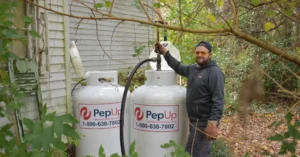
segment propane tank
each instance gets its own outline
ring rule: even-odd
[[[132,94],[132,105],[131,109],[132,115],[131,135],[130,142],[136,141],[136,151],[140,157],[151,157],[170,156],[170,152],[175,151],[172,149],[167,149],[161,148],[161,144],[169,143],[171,139],[183,147],[185,147],[188,135],[188,124],[185,101],[186,91],[184,87],[177,85],[176,80],[176,73],[172,70],[164,70],[160,71],[150,70],[146,70],[145,75],[147,78],[145,85],[139,87],[134,90]]]
[[[84,135],[81,139],[79,144],[76,150],[76,157],[89,156],[98,156],[98,152],[101,144],[102,145],[107,156],[109,156],[112,154],[117,153],[121,156],[121,150],[119,146],[119,142],[120,112],[122,98],[124,90],[124,87],[118,85],[118,76],[117,71],[87,71],[86,76],[87,86],[82,87],[76,92],[74,96],[75,106],[75,114],[79,120],[79,122],[76,126],[77,130]],[[124,130],[125,134],[129,134],[129,118],[125,117],[125,123]],[[130,144],[128,135],[124,140],[127,150]],[[130,94],[127,94],[127,98],[126,105],[129,106],[131,105],[131,101]],[[129,115],[128,111],[125,110],[126,115]]]

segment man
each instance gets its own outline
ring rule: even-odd
[[[158,52],[163,55],[169,66],[178,74],[184,76],[188,78],[187,90],[186,99],[186,107],[190,122],[190,130],[188,139],[186,147],[186,151],[190,153],[194,157],[206,157],[211,156],[210,148],[211,140],[217,139],[218,133],[217,128],[219,124],[220,119],[222,118],[224,102],[224,83],[225,79],[222,72],[215,62],[211,60],[212,52],[212,48],[210,43],[203,41],[197,44],[194,51],[194,55],[196,63],[189,65],[183,65],[173,57],[171,55],[158,41],[155,45],[156,52]]]

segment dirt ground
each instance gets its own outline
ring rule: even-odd
[[[261,152],[267,151],[274,156],[278,156],[277,154],[280,150],[281,146],[280,142],[271,141],[267,140],[268,137],[276,134],[277,133],[283,133],[288,129],[283,125],[276,128],[272,127],[270,130],[268,126],[273,122],[277,120],[284,120],[284,113],[281,109],[277,109],[275,112],[262,114],[254,113],[248,117],[247,121],[247,125],[243,128],[242,123],[237,115],[228,116],[224,116],[220,128],[220,138],[224,140],[233,148],[235,156],[240,157],[244,157],[247,153],[251,157],[257,157],[262,156]],[[296,150],[296,154],[300,157],[300,144],[299,139]],[[298,113],[294,117],[293,121],[300,121],[300,117]],[[285,156],[290,156],[289,154]]]

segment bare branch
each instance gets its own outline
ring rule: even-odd
[[[192,18],[190,19],[200,23],[201,24],[208,27],[208,28],[212,28],[213,27],[203,22],[198,19],[197,19],[194,17],[192,17],[185,13],[182,13],[182,15],[184,15],[190,18]],[[169,5],[165,3],[164,4],[165,6],[172,10],[174,10],[178,13],[180,12]],[[185,32],[184,30],[183,32]]]
[[[156,10],[156,9],[151,6],[150,6],[147,4],[143,3],[144,5],[145,6],[149,8],[154,11],[157,15],[160,21],[164,21],[164,19],[161,14],[161,13]]]
[[[201,30],[184,28],[182,29],[179,27],[175,26],[167,25],[156,23],[150,23],[147,21],[132,18],[120,17],[96,17],[84,16],[80,16],[72,15],[60,12],[37,4],[29,1],[30,0],[24,0],[24,1],[33,5],[58,14],[64,16],[65,16],[82,19],[101,20],[109,20],[124,21],[128,21],[155,26],[161,28],[166,28],[172,30],[181,31],[185,32],[202,34],[215,33],[221,33],[230,32],[232,31],[228,29],[224,29],[206,30]]]
[[[234,19],[234,29],[236,29],[237,31],[238,27],[238,13],[235,2],[233,1],[235,0],[229,0],[230,2],[231,7],[232,7]]]
[[[138,0],[141,6],[144,11],[145,15],[146,14],[148,21],[148,22],[153,23],[153,22],[150,17],[148,13],[149,12],[147,12],[145,7],[141,1],[142,0]]]
[[[279,12],[291,20],[295,22],[300,23],[300,19],[298,19],[292,16],[290,16],[285,13],[279,9],[277,9]]]
[[[80,25],[83,20],[84,19],[80,19],[80,22],[79,20],[78,24],[75,29],[76,29],[75,33],[75,37],[77,37],[77,35],[78,29]],[[74,42],[77,42],[77,38],[76,41]]]
[[[110,51],[111,53],[112,40],[116,29],[120,24],[124,22],[125,21],[122,21],[120,22],[114,27],[111,38]],[[125,64],[127,63],[120,61],[119,61],[118,62]]]
[[[275,23],[277,22],[274,22],[276,26],[268,31],[266,32],[270,32],[277,29],[287,21],[285,20],[284,19],[281,23],[277,24]],[[259,31],[257,31],[250,33],[253,35],[254,34],[263,33],[267,33],[263,30]]]
[[[76,2],[84,6],[92,11],[96,12],[105,16],[111,17],[111,15],[107,14],[106,14],[102,12],[97,9],[91,7],[86,4],[82,1],[78,0],[73,0]]]
[[[127,21],[140,23],[143,24],[154,26],[161,28],[165,28],[171,30],[200,34],[213,34],[215,35],[227,33],[231,33],[237,37],[242,39],[248,42],[256,45],[272,53],[282,57],[283,58],[300,66],[300,59],[297,57],[288,53],[286,53],[286,51],[276,47],[262,40],[258,39],[254,37],[249,34],[243,32],[236,29],[216,29],[204,30],[185,28],[181,28],[180,26],[166,25],[158,23],[152,23],[144,20],[140,20],[135,18],[117,17],[100,17],[82,16],[78,16],[65,13],[54,10],[51,9],[37,4],[28,0],[22,0],[25,2],[33,5],[40,8],[50,11],[59,15],[65,16],[82,19],[103,20],[104,20]]]
[[[114,61],[119,62],[119,61],[113,59],[112,56],[109,55],[104,49],[101,43],[99,36],[98,26],[98,22],[95,18],[96,28],[96,34],[97,40],[99,44],[99,45],[103,51],[106,56],[110,59]],[[94,16],[96,15],[94,13],[92,9],[91,11]]]
[[[284,62],[279,61],[283,67],[296,77],[299,81],[300,80],[300,76],[299,76],[288,67],[283,63]]]
[[[181,4],[181,0],[179,0],[179,15],[180,27],[183,28],[182,19],[182,13]]]
[[[285,50],[288,51],[289,51],[294,49],[298,47],[300,47],[300,42],[297,43],[293,45],[295,46],[293,46],[289,48]]]
[[[112,16],[112,11],[114,3],[114,0],[112,0],[112,4],[109,12],[109,15]]]
[[[293,96],[294,96],[294,98],[300,99],[300,97],[299,97],[292,92],[288,90],[283,87],[273,78],[262,70],[260,68],[261,73],[262,71],[263,73],[264,74],[276,84],[282,91],[282,92],[287,93]]]
[[[264,49],[269,51],[279,56],[281,56],[285,59],[294,63],[298,65],[300,65],[300,59],[294,56],[289,54],[285,51],[275,47],[268,43],[258,39],[250,35],[240,31],[233,30],[232,33],[236,36],[243,39],[260,47],[264,48]]]

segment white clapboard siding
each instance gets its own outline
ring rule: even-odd
[[[46,23],[48,27],[47,34],[49,35],[45,37],[48,41],[49,68],[48,75],[40,78],[40,83],[42,94],[43,104],[47,104],[48,113],[54,111],[59,114],[66,113],[66,92],[65,55],[64,56],[65,50],[65,45],[64,38],[65,40],[64,29],[64,20],[63,16],[53,13],[48,11],[47,21]],[[36,97],[27,97],[24,101],[24,106],[21,111],[22,111],[22,116],[28,118],[34,119],[38,119],[38,107]],[[64,11],[63,6],[63,0],[39,0],[39,4],[43,6],[50,7],[54,10],[62,12]],[[46,10],[40,9],[40,12],[47,12]],[[40,45],[41,47],[45,45]]]
[[[86,71],[93,70],[118,70],[134,65],[140,61],[137,57],[133,57],[135,45],[140,46],[144,45],[146,48],[139,58],[144,59],[148,57],[149,53],[152,49],[152,45],[148,45],[149,40],[153,40],[153,28],[151,27],[132,22],[123,22],[112,20],[102,20],[97,22],[98,26],[98,35],[101,45],[101,47],[96,35],[97,28],[95,20],[82,20],[74,18],[70,18],[70,25],[69,23],[70,31],[70,40],[77,40],[76,44],[82,59]],[[141,20],[147,20],[146,15],[138,9],[133,6],[135,2],[134,0],[116,0],[113,6],[112,15],[130,18],[135,18]],[[73,1],[69,0],[70,6],[70,11],[73,15],[80,16],[92,16],[91,11],[81,4]],[[92,7],[95,2],[92,0],[85,0],[84,3]],[[108,13],[105,7],[100,9],[100,11]],[[114,59],[110,61],[110,58],[104,53],[105,52]],[[150,16],[152,17],[154,13],[150,12]],[[148,2],[148,4],[152,3],[152,0]],[[118,63],[117,61],[121,61],[123,63]],[[104,2],[99,0],[96,2]]]
[[[93,20],[83,20],[75,18],[70,18],[69,23],[70,40],[77,40],[76,44],[86,71],[113,70],[119,70],[126,69],[127,67],[135,65],[142,59],[148,58],[150,51],[152,51],[153,45],[148,45],[148,42],[154,39],[153,28],[151,27],[131,22],[123,22],[112,20],[105,20],[97,21],[98,31],[96,27],[96,22]],[[112,15],[130,18],[135,18],[141,20],[147,20],[146,15],[136,8],[133,7],[135,0],[115,0],[113,6]],[[71,0],[69,0],[70,6],[70,11],[73,15],[87,17],[92,16],[91,11],[82,5]],[[139,57],[133,57],[134,51],[134,46],[146,46],[145,49]],[[92,7],[95,2],[92,0],[85,0],[84,3]],[[106,8],[101,8],[100,11],[108,13]],[[72,78],[77,77],[72,68]],[[148,0],[148,4],[152,4],[152,0]],[[153,14],[151,11],[149,15],[153,18]],[[72,87],[77,83],[72,82]],[[104,2],[99,0],[96,2]],[[96,35],[98,32],[98,38]],[[98,39],[99,37],[100,43],[99,43]],[[80,87],[79,85],[76,89]]]
[[[153,48],[153,45],[148,45],[149,41],[153,41],[154,37],[153,27],[131,22],[122,22],[114,20],[105,20],[97,21],[98,29],[94,20],[82,20],[75,18],[70,18],[66,22],[63,16],[41,9],[38,12],[47,12],[47,19],[46,23],[47,27],[47,42],[49,59],[48,64],[49,69],[48,74],[40,78],[40,82],[42,93],[43,103],[46,104],[49,112],[55,111],[58,114],[66,113],[67,93],[67,84],[66,80],[70,79],[66,74],[67,70],[71,73],[70,77],[75,78],[77,77],[72,66],[66,68],[65,48],[69,46],[65,40],[66,38],[70,41],[77,40],[76,44],[82,59],[86,71],[107,70],[119,70],[126,69],[130,66],[134,66],[140,61],[148,57]],[[70,0],[38,0],[39,4],[60,12],[64,12],[63,5],[65,1],[69,2],[67,14],[71,12],[72,15],[89,17],[92,15],[90,10],[80,4]],[[134,7],[135,0],[115,0],[112,11],[112,15],[128,18],[133,18],[146,21],[147,18],[143,11]],[[21,109],[23,117],[34,119],[38,119],[38,108],[36,96],[24,98],[24,107]],[[134,53],[134,46],[145,46],[144,50],[139,57],[133,57]],[[94,0],[84,0],[86,4],[92,7]],[[152,11],[148,9],[150,17],[154,20],[154,15]],[[151,7],[154,0],[148,0],[147,2]],[[104,7],[99,10],[107,13],[107,8]],[[65,21],[69,27],[69,30],[65,30]],[[72,88],[76,82],[71,81]],[[66,32],[69,32],[69,36],[66,36]],[[104,2],[100,0],[96,2]],[[99,14],[95,13],[99,18]],[[99,44],[98,38],[101,44]],[[98,32],[98,37],[96,35]],[[43,43],[44,41],[39,42]]]

